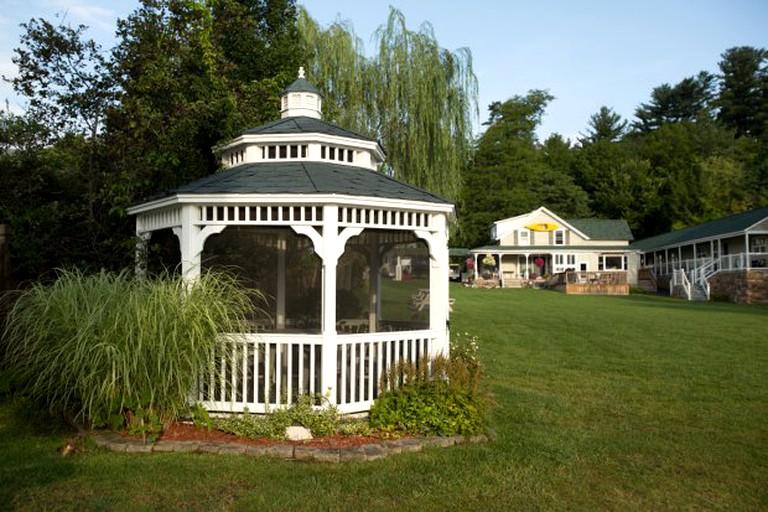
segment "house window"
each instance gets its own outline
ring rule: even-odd
[[[758,253],[766,253],[766,237],[752,237],[752,245],[751,252]]]
[[[557,230],[553,232],[554,240],[554,245],[565,245],[565,231],[563,230]]]
[[[518,231],[518,245],[530,245],[530,231],[526,229],[523,229]]]
[[[600,270],[625,270],[625,258],[620,255],[605,255],[600,257]]]
[[[566,257],[566,264],[570,267],[575,266],[576,262],[576,258],[575,254],[567,254]]]

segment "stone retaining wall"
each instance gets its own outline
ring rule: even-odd
[[[400,453],[420,451],[428,447],[446,447],[463,444],[471,444],[488,441],[487,436],[482,435],[465,438],[461,436],[408,438],[337,448],[319,448],[296,443],[284,443],[269,445],[252,445],[241,443],[221,443],[198,441],[158,441],[154,443],[143,443],[140,439],[127,438],[113,432],[95,432],[91,434],[97,446],[116,452],[141,453],[189,452],[203,453],[241,455],[260,457],[272,457],[290,460],[322,462],[372,461]]]
[[[725,297],[730,301],[742,304],[768,304],[768,269],[754,270],[748,270],[721,272],[713,276],[710,280],[710,298],[717,298],[718,296]]]

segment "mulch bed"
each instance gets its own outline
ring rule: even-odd
[[[215,429],[207,429],[198,427],[192,424],[176,422],[165,428],[157,440],[164,441],[198,441],[205,442],[238,443],[252,445],[275,445],[288,443],[314,447],[331,449],[352,446],[360,446],[380,442],[382,438],[374,436],[357,436],[341,435],[318,437],[311,440],[293,442],[263,438],[256,439],[241,437]]]

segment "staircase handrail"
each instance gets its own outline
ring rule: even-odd
[[[676,286],[682,286],[684,292],[687,299],[691,301],[691,284],[685,272],[681,269],[676,269],[673,271],[672,282],[672,290]]]

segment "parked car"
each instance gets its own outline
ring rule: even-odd
[[[460,281],[461,279],[461,265],[459,264],[450,264],[449,267],[449,280],[454,281]]]

